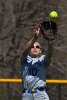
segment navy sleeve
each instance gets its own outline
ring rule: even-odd
[[[19,60],[20,64],[22,64],[22,57],[20,55]]]

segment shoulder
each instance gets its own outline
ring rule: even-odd
[[[32,61],[32,57],[28,55],[27,54],[27,59],[26,59],[28,63]]]
[[[22,56],[20,56],[19,59],[20,64],[24,64],[27,60],[27,56],[24,60]]]

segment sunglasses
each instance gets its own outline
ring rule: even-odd
[[[35,48],[40,49],[42,48],[38,45],[36,46],[32,46],[32,48],[37,47]]]

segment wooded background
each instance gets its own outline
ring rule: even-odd
[[[55,10],[58,12],[59,16],[57,23],[58,23],[58,32],[61,36],[60,40],[56,40],[54,44],[54,50],[52,58],[52,61],[48,69],[47,78],[48,79],[67,79],[67,42],[67,0],[0,0],[0,78],[21,78],[20,70],[19,57],[21,55],[23,48],[30,39],[31,38],[33,33],[33,29],[38,26],[41,21],[45,20],[49,20],[49,12],[53,10]],[[0,99],[3,100],[21,100],[22,94],[22,84],[18,83],[0,83]],[[47,84],[47,91],[49,95],[50,99],[51,100],[58,100],[58,84]],[[67,100],[67,85],[63,85],[65,84],[61,85],[61,100]],[[46,41],[42,38],[40,38],[40,41],[42,45],[44,48],[44,50],[46,46],[47,48],[47,44]]]

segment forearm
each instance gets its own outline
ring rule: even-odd
[[[45,56],[46,61],[50,63],[51,61],[51,59],[53,51],[53,43],[49,42],[48,41],[48,46],[47,50],[46,57]]]
[[[26,45],[22,52],[22,56],[25,57],[27,56],[32,46],[37,39],[38,37],[35,33],[32,38]]]

